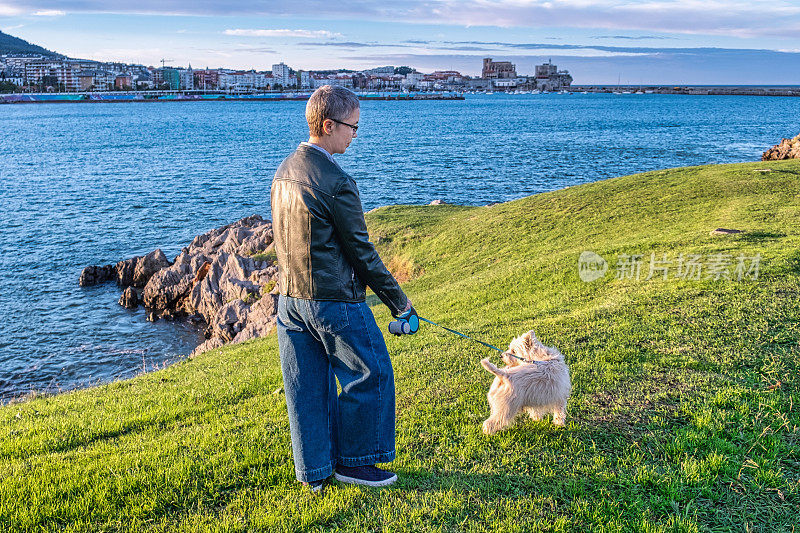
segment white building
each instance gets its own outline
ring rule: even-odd
[[[3,79],[0,79],[0,81],[3,81],[11,83],[17,86],[23,86],[24,84],[24,78],[20,76],[8,76]]]
[[[256,72],[255,70],[246,72],[241,71],[227,72],[220,72],[218,80],[218,88],[224,90],[228,90],[232,92],[249,92],[257,90],[266,90],[272,88],[277,82],[272,74],[265,72]]]
[[[306,89],[311,87],[311,82],[310,73],[307,71],[300,71],[300,88],[305,89]]]
[[[259,72],[253,74],[253,88],[261,90],[266,90],[271,88],[276,84],[273,74],[265,72]]]
[[[80,90],[80,81],[77,75],[79,71],[79,66],[68,60],[40,60],[36,61],[25,63],[25,76],[28,82],[36,84],[45,82],[52,78],[67,91],[76,91]]]
[[[418,86],[423,79],[424,78],[424,74],[417,72],[409,72],[402,81],[402,86],[407,87]]]
[[[364,71],[364,74],[376,76],[389,76],[394,75],[395,71],[395,66],[384,66],[383,67],[379,67]]]
[[[21,56],[11,55],[6,55],[4,58],[7,69],[8,68],[23,70],[25,69],[25,65],[30,62],[39,61],[43,59],[42,57]]]
[[[180,86],[181,90],[194,90],[194,75],[193,70],[190,63],[188,69],[180,69],[178,70],[180,77]]]
[[[351,88],[353,87],[353,82],[352,75],[348,74],[339,74],[337,75],[331,74],[326,76],[322,75],[314,75],[311,77],[312,87],[315,89],[325,85],[340,86]]]
[[[297,84],[290,78],[290,68],[282,62],[281,63],[272,65],[272,75],[276,84],[279,84],[283,87],[293,87]]]

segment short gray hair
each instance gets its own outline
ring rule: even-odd
[[[357,94],[341,86],[324,85],[315,90],[307,102],[305,114],[309,127],[310,135],[319,137],[323,136],[323,120],[329,119],[341,121],[346,119],[360,106]]]

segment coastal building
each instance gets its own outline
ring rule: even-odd
[[[114,82],[114,88],[118,90],[131,90],[133,84],[132,81],[132,77],[129,75],[116,75]]]
[[[485,79],[504,79],[515,78],[517,77],[515,65],[507,61],[494,62],[491,58],[483,58],[483,64],[482,73],[481,77]]]
[[[23,76],[16,75],[10,70],[3,70],[0,74],[0,82],[10,83],[19,87],[23,86],[25,81]]]
[[[276,84],[278,84],[285,88],[287,87],[294,86],[294,84],[290,74],[290,68],[282,62],[281,63],[272,65],[272,75]]]
[[[210,70],[207,68],[204,70],[200,70],[194,71],[194,84],[197,89],[210,90],[216,89],[219,84],[219,70]]]
[[[275,79],[273,74],[269,72],[254,72],[253,77],[253,85],[254,89],[259,90],[267,90],[275,87],[277,83]]]
[[[537,89],[544,91],[556,91],[566,89],[571,85],[573,79],[567,70],[558,70],[551,60],[547,63],[535,66],[535,76]]]
[[[82,71],[78,74],[79,84],[79,91],[91,91],[95,89],[95,78],[94,71]]]
[[[52,89],[76,92],[80,89],[80,82],[78,78],[79,66],[68,60],[39,60],[25,63],[25,77],[28,84],[35,84],[44,87],[52,87]]]
[[[419,82],[423,80],[424,76],[422,73],[416,72],[409,72],[404,78],[401,83],[402,86],[409,88],[418,86]]]
[[[466,89],[484,91],[492,89],[492,80],[481,78],[473,78],[466,81],[465,83]]]
[[[460,72],[456,71],[434,71],[433,73],[426,75],[426,78],[440,83],[460,83],[464,81],[464,76]]]
[[[307,71],[298,71],[298,87],[302,89],[306,89],[311,87],[310,73]]]
[[[376,76],[380,77],[387,76],[391,76],[395,74],[395,66],[384,66],[382,67],[378,67],[364,71],[362,73],[372,76]]]
[[[24,72],[26,64],[31,62],[43,60],[43,56],[15,55],[10,54],[3,57],[6,68],[11,69],[19,70]]]
[[[143,70],[134,75],[132,79],[134,88],[138,90],[151,89],[154,87],[153,81],[153,77],[149,71]]]
[[[178,70],[180,77],[180,90],[192,90],[195,88],[194,83],[194,73],[190,63],[187,69],[180,69]]]
[[[218,88],[233,93],[246,93],[267,90],[275,87],[277,82],[272,74],[268,72],[259,72],[253,71],[229,71],[219,72],[218,77]]]
[[[163,83],[169,85],[169,89],[175,91],[182,89],[181,84],[181,75],[179,70],[172,68],[162,68],[161,71],[161,75],[163,79]]]
[[[166,83],[163,76],[163,69],[152,69],[150,72],[152,80],[153,88],[160,88]]]
[[[349,88],[353,88],[353,74],[341,73],[339,74],[332,74],[328,75],[316,74],[312,74],[311,77],[312,88],[315,89],[324,85],[341,86]]]

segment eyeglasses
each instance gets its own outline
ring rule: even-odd
[[[330,120],[339,124],[345,125],[351,128],[352,128],[354,134],[356,134],[359,126],[358,125],[354,125],[331,118]]]

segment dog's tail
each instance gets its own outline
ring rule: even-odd
[[[481,360],[481,365],[489,372],[501,379],[508,379],[508,375],[506,371],[497,367],[490,362],[488,358],[486,358]]]

